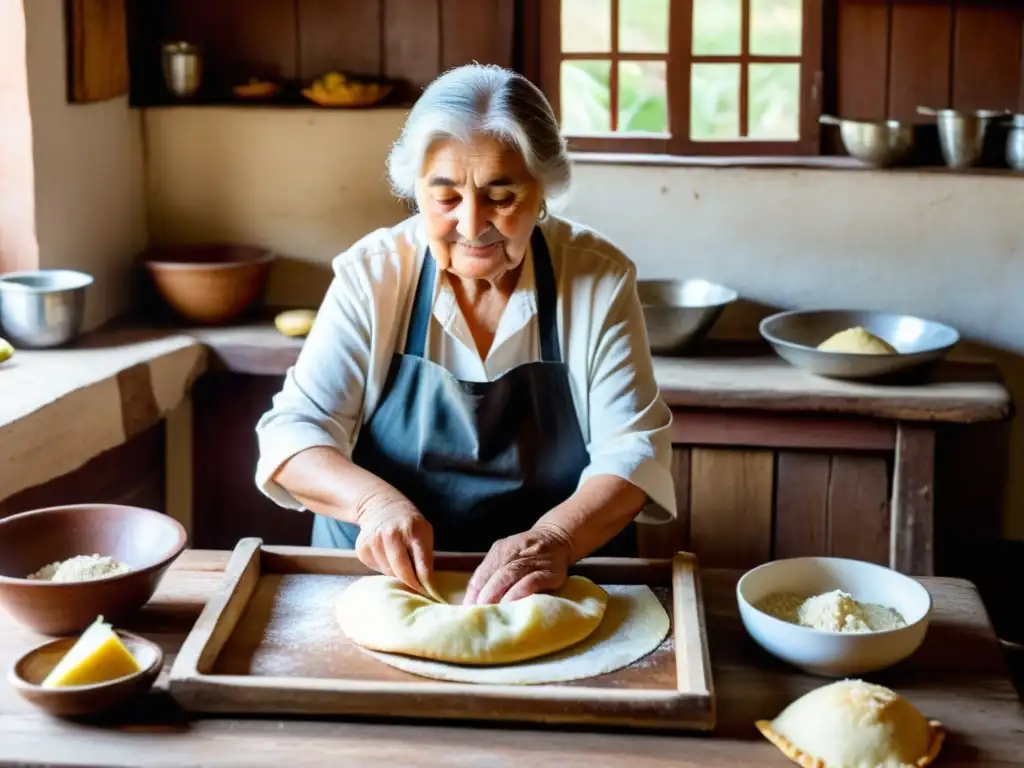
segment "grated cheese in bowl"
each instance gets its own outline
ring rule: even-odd
[[[870,632],[885,631],[906,626],[906,622],[901,614],[893,608],[875,603],[858,601],[845,591],[837,589],[809,597],[792,593],[779,593],[770,595],[755,606],[761,611],[790,623],[821,630],[837,632]]]
[[[30,574],[25,578],[32,580],[66,583],[95,580],[126,573],[132,570],[130,566],[109,556],[103,556],[95,553],[91,555],[80,555],[61,561],[51,563]]]

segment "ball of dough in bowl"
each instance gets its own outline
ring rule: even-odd
[[[897,350],[883,339],[861,327],[857,326],[834,334],[817,346],[819,350],[834,352],[860,354],[898,354]]]
[[[600,625],[608,602],[608,595],[603,589],[584,577],[571,576],[560,589],[552,593],[538,593],[512,602],[483,605],[463,605],[462,601],[471,573],[440,572],[435,575],[435,585],[446,602],[438,602],[413,591],[397,579],[381,575],[359,578],[346,588],[336,603],[336,615],[342,630],[353,643],[370,649],[459,664],[476,665],[508,664],[552,653],[583,640]]]

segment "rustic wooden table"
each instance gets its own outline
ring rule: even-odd
[[[229,552],[196,550],[186,552],[169,571],[157,594],[136,621],[127,626],[159,641],[169,656],[154,692],[127,714],[95,722],[73,722],[51,719],[20,699],[8,684],[0,688],[0,763],[41,764],[178,766],[267,765],[295,767],[333,764],[411,766],[454,764],[473,766],[630,766],[783,766],[791,764],[755,731],[754,719],[773,716],[797,696],[828,681],[797,674],[754,647],[740,624],[734,604],[735,571],[706,571],[702,576],[720,724],[712,735],[688,736],[461,725],[447,723],[289,720],[246,718],[188,718],[167,696],[163,683],[175,653],[220,578]],[[975,589],[963,580],[922,578],[935,600],[933,623],[923,648],[903,666],[872,678],[905,694],[926,716],[940,719],[950,731],[937,765],[1020,765],[1024,751],[1024,715],[987,615]],[[16,656],[43,639],[0,615],[0,661],[7,668]]]

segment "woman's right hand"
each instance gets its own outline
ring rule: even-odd
[[[437,599],[437,593],[433,586],[433,530],[431,525],[409,500],[400,495],[375,495],[361,501],[358,519],[360,530],[355,545],[355,553],[363,564],[386,575],[397,578],[414,590]]]

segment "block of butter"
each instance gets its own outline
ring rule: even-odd
[[[130,651],[113,630],[112,626],[99,616],[84,632],[43,681],[41,686],[49,688],[91,684],[110,681],[139,671],[141,667]]]

